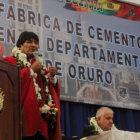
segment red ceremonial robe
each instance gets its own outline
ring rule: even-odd
[[[49,130],[48,127],[48,123],[45,117],[42,116],[39,110],[39,106],[37,100],[34,84],[32,77],[30,75],[30,68],[28,67],[26,67],[21,69],[21,101],[22,125],[22,137],[28,136],[32,136],[35,135],[38,131],[42,132],[40,133],[48,139],[46,140],[62,140],[60,122],[60,87],[58,81],[57,84],[57,89],[56,91],[50,81],[49,82],[49,89],[55,104],[55,107],[58,108],[58,111],[56,119],[57,119],[56,126],[54,129]],[[14,65],[17,65],[17,62],[15,58],[11,56],[7,56],[9,57],[5,57],[3,60]],[[39,80],[38,78],[39,83],[38,83],[41,87],[41,89],[43,89],[43,85],[41,80],[40,79],[41,77],[39,73],[38,75]],[[33,60],[34,62],[36,61],[34,60]]]

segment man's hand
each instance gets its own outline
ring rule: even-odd
[[[49,75],[50,77],[54,77],[55,76],[57,71],[55,67],[51,66],[49,66]]]
[[[32,64],[30,68],[36,73],[36,72],[40,72],[42,68],[41,62],[40,61],[36,61],[36,62]]]

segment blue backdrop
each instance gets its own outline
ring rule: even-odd
[[[89,124],[88,121],[88,117],[95,116],[97,109],[102,106],[96,105],[95,105],[79,103],[65,101],[61,101],[61,127],[66,137],[78,136],[81,137],[82,135],[83,130],[84,126]],[[136,132],[140,132],[140,111],[138,110],[132,110],[128,109],[118,108],[111,107],[113,110],[115,114],[114,115],[114,123],[118,129],[123,130],[131,131]]]

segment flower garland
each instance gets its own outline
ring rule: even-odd
[[[92,130],[94,134],[99,134],[103,132],[103,131],[98,124],[97,121],[96,117],[90,117],[88,118],[91,128],[92,126]],[[116,130],[117,130],[117,129],[114,124],[113,124],[111,129]]]
[[[100,128],[100,127],[97,122],[96,117],[90,117],[88,118],[91,128],[92,126],[92,130],[94,134],[99,134],[104,131]]]
[[[45,65],[40,57],[38,57],[40,62],[41,62],[42,66],[41,73],[41,75],[43,79],[43,87],[45,95],[45,100],[43,97],[41,89],[36,81],[37,75],[38,74],[34,73],[33,78],[33,80],[35,88],[37,99],[39,106],[40,112],[43,114],[51,115],[56,116],[56,114],[58,110],[58,108],[55,108],[55,105],[53,100],[51,94],[49,94],[49,89],[48,85],[49,79],[47,73],[45,76],[45,73],[46,69],[47,69]],[[17,64],[21,66],[21,68],[28,67],[32,66],[30,65],[32,64],[28,61],[27,60],[27,55],[21,52],[21,50],[17,47],[15,46],[12,50],[12,54],[15,58],[17,60]],[[55,121],[53,116],[53,120],[55,123],[56,119]]]

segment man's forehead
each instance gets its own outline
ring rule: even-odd
[[[110,112],[105,112],[104,116],[106,117],[111,116],[109,117],[113,117],[113,112],[109,111]]]
[[[28,39],[26,41],[38,42],[36,39],[32,38]]]
[[[31,39],[27,39],[30,40],[35,41],[35,39],[33,38],[29,38]]]

